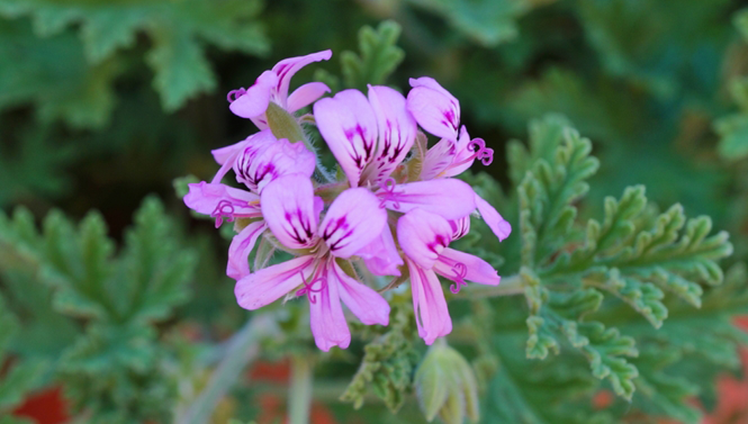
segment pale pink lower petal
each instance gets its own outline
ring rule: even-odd
[[[376,194],[382,198],[386,208],[405,213],[413,209],[418,208],[437,214],[446,219],[457,219],[470,214],[476,207],[474,191],[468,184],[462,181],[450,178],[425,181],[412,182],[395,186],[391,192],[381,190]]]
[[[511,234],[511,224],[507,221],[487,202],[475,193],[475,201],[477,208],[483,219],[500,241],[502,241]]]
[[[249,224],[243,230],[233,237],[231,244],[229,248],[227,270],[227,276],[233,279],[238,280],[246,276],[250,273],[248,258],[255,245],[258,238],[266,229],[266,225],[264,221],[257,221]]]
[[[403,260],[398,252],[389,226],[385,225],[382,234],[355,254],[362,258],[367,268],[372,274],[380,276],[400,276],[401,272],[398,268],[404,264]]]
[[[375,153],[378,130],[374,113],[367,98],[357,90],[343,90],[331,98],[325,98],[318,101],[314,104],[314,115],[319,131],[347,177],[352,187],[358,186],[360,177],[364,168],[372,159]]]
[[[340,298],[352,313],[363,323],[367,325],[379,324],[384,326],[388,325],[389,321],[390,306],[384,298],[374,290],[351,277],[344,272],[333,259],[330,263],[332,269],[330,275],[334,275],[339,285],[339,292]]]
[[[400,246],[406,256],[416,263],[422,268],[431,269],[444,248],[448,246],[451,240],[452,229],[447,220],[438,215],[416,208],[399,218],[397,225],[397,235]]]
[[[407,97],[407,108],[422,128],[428,132],[440,138],[446,138],[453,141],[457,141],[460,118],[460,106],[456,98],[443,88],[434,80],[428,77],[410,80],[412,88]]]
[[[238,304],[245,309],[254,310],[271,303],[303,284],[313,274],[313,263],[316,259],[311,256],[303,256],[259,270],[240,279],[235,286],[235,293]]]
[[[332,55],[332,50],[325,50],[319,52],[297,57],[288,58],[280,61],[272,68],[272,72],[277,75],[277,83],[275,89],[282,107],[287,108],[288,104],[288,91],[291,78],[302,68],[311,63],[330,59]]]
[[[273,71],[266,71],[261,74],[253,85],[247,89],[245,93],[234,100],[229,106],[230,110],[236,115],[240,117],[249,119],[264,114],[267,109],[273,89],[278,84],[278,77]]]
[[[316,236],[318,217],[314,211],[314,199],[313,186],[309,177],[296,174],[281,176],[265,186],[261,194],[261,202],[262,214],[272,233],[284,246],[294,249],[312,248],[317,242]]]
[[[313,103],[325,94],[331,91],[327,85],[321,82],[311,82],[298,87],[288,98],[287,112],[293,113]]]
[[[216,217],[221,216],[233,218],[236,217],[254,217],[261,216],[259,204],[259,196],[244,190],[234,188],[221,184],[213,184],[204,182],[189,184],[189,192],[183,199],[186,205],[190,208],[201,214],[208,215]]]
[[[497,272],[489,263],[478,257],[459,251],[449,248],[445,248],[442,252],[439,258],[434,265],[433,269],[436,273],[454,281],[462,280],[471,281],[476,283],[495,286],[499,284],[501,279]]]
[[[352,188],[344,191],[333,201],[320,225],[317,233],[325,242],[329,248],[332,255],[343,258],[347,258],[353,255],[380,235],[386,223],[387,217],[386,211],[379,207],[380,201],[366,188]]]
[[[410,260],[406,260],[410,272],[411,286],[414,310],[419,336],[430,346],[437,338],[445,336],[452,331],[452,323],[441,285],[433,270],[424,270]]]
[[[340,301],[338,282],[327,267],[323,272],[327,282],[319,292],[314,293],[315,301],[310,303],[310,318],[311,328],[317,347],[323,351],[327,351],[334,346],[344,349],[349,346],[351,338],[350,332],[342,308]]]

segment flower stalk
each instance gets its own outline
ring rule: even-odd
[[[290,387],[288,399],[288,403],[289,424],[309,424],[309,419],[312,396],[313,376],[313,366],[312,361],[308,355],[300,354],[295,354],[291,356],[291,374]]]

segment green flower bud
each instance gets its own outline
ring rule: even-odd
[[[445,339],[438,339],[434,345],[430,348],[415,375],[415,385],[418,398],[427,420],[431,422],[437,414],[448,424],[463,424],[466,415],[473,423],[479,419],[479,409],[476,378],[472,368],[466,360],[459,352],[447,345]]]

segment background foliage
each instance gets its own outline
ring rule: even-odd
[[[218,406],[208,414],[216,422],[270,420],[268,399],[285,402],[284,384],[256,375],[237,381],[228,393],[210,391],[222,356],[243,347],[233,333],[261,345],[252,358],[272,362],[304,354],[315,360],[314,422],[425,422],[425,415],[459,423],[464,416],[488,423],[654,422],[663,418],[696,423],[722,403],[713,383],[723,373],[741,374],[737,347],[748,341],[732,320],[748,311],[745,263],[748,253],[748,12],[738,0],[386,0],[382,1],[140,0],[0,0],[0,301],[0,417],[41,388],[62,386],[71,416],[82,422],[167,422],[192,416],[192,407],[215,397]],[[189,174],[205,179],[216,170],[208,150],[245,138],[255,127],[227,112],[225,92],[248,84],[278,59],[333,48],[333,60],[302,71],[294,82],[317,78],[337,90],[383,82],[406,90],[409,77],[432,75],[460,99],[464,124],[496,150],[497,161],[483,172],[464,177],[514,225],[514,234],[500,246],[479,222],[458,247],[489,259],[505,277],[501,293],[473,290],[449,299],[456,326],[448,347],[433,356],[413,333],[412,311],[394,307],[392,325],[385,329],[361,329],[349,351],[323,355],[314,350],[301,305],[269,307],[274,325],[259,331],[234,301],[231,282],[223,273],[228,242],[206,221],[193,220],[174,192],[171,180]],[[428,393],[442,360],[475,372],[477,392]],[[463,398],[461,415],[429,401]],[[442,376],[463,388],[460,374]],[[1,423],[26,422],[20,418],[0,418]]]

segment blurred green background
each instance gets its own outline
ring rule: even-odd
[[[293,80],[292,88],[312,79],[325,81],[335,90],[383,82],[407,91],[409,77],[432,76],[461,100],[463,122],[473,137],[481,137],[497,152],[494,164],[487,170],[507,192],[512,190],[506,167],[505,145],[513,138],[527,139],[527,123],[548,113],[560,113],[593,142],[593,153],[603,163],[582,209],[584,217],[600,213],[605,195],[619,195],[628,185],[646,184],[648,197],[663,208],[680,201],[689,216],[705,214],[713,218],[715,228],[730,230],[736,251],[731,263],[748,259],[748,43],[748,2],[731,0],[167,0],[0,0],[0,206],[8,215],[18,205],[26,206],[37,223],[55,208],[77,223],[91,210],[100,211],[102,227],[117,242],[123,242],[134,215],[148,194],[157,196],[140,219],[164,230],[175,247],[162,255],[164,261],[178,260],[197,270],[193,277],[184,277],[194,296],[168,302],[179,309],[159,328],[189,346],[180,348],[184,365],[201,350],[197,345],[221,341],[241,326],[247,315],[234,304],[231,281],[223,275],[226,242],[208,221],[194,220],[175,193],[172,180],[190,174],[206,180],[217,170],[209,150],[237,142],[255,131],[253,124],[229,113],[226,92],[251,85],[259,74],[284,58],[332,48],[333,60],[304,68]],[[419,422],[416,404],[409,401],[397,421],[384,409],[367,418],[347,405],[332,405],[338,422]],[[24,277],[6,273],[0,283],[21,323],[48,322],[21,301]],[[226,406],[228,416],[255,417],[260,403]],[[75,338],[76,330],[47,347],[52,357]],[[347,368],[323,371],[341,378],[355,372],[355,360]],[[85,327],[89,315],[71,319],[71,326]],[[56,380],[47,372],[33,387]],[[156,404],[143,417],[160,416]],[[495,205],[513,220],[517,212]],[[118,401],[99,399],[104,410]],[[44,351],[29,341],[27,352]],[[509,262],[501,274],[517,271]]]

